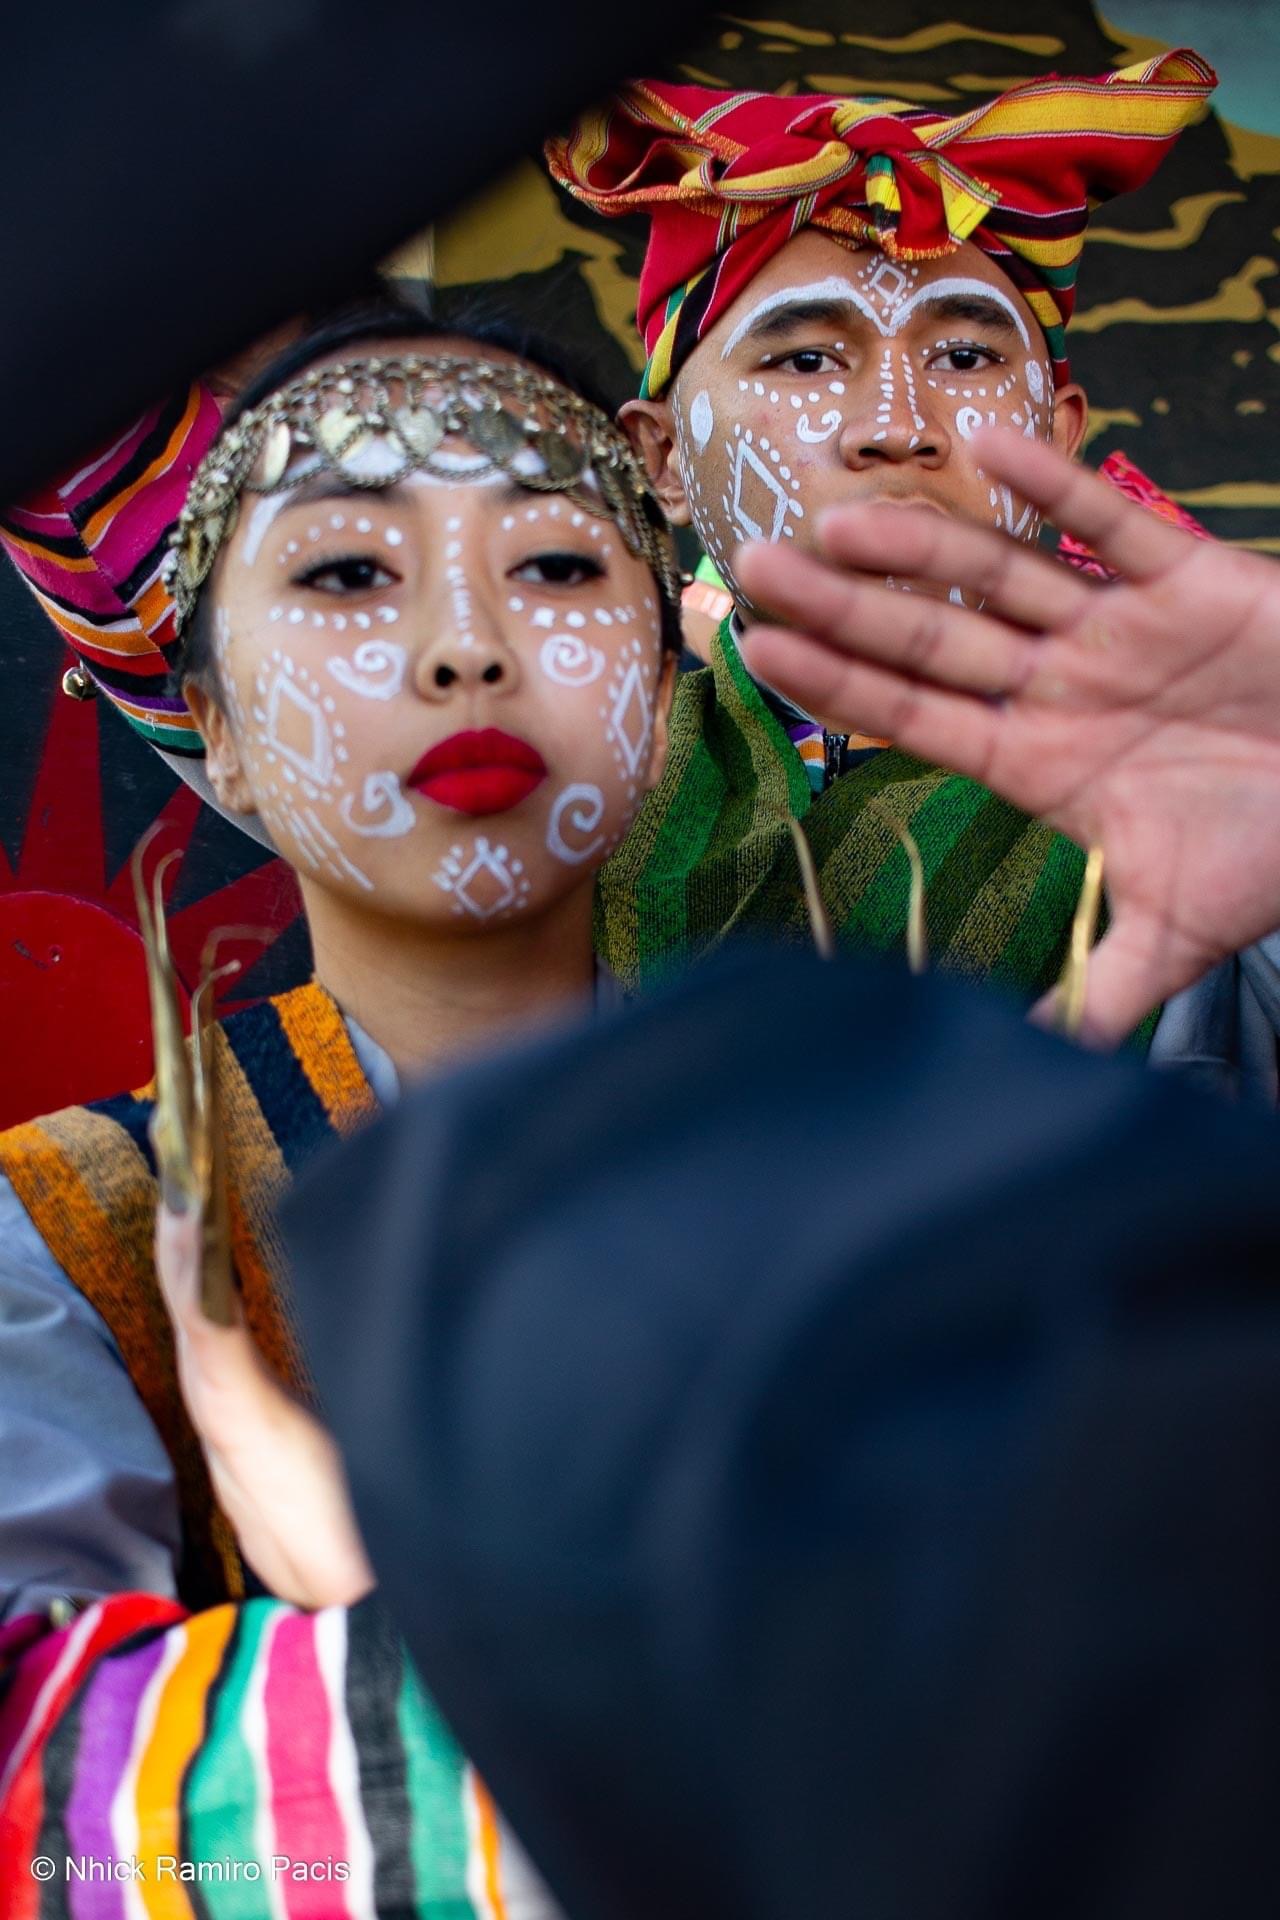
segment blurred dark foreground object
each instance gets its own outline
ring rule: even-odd
[[[8,264],[0,327],[0,504],[17,499],[187,378],[235,353],[286,316],[334,297],[399,242],[473,192],[617,80],[673,53],[707,10],[698,0],[651,0],[642,8],[599,7],[596,0],[488,0],[481,8],[426,0],[303,0],[70,0],[55,9],[8,10],[0,81],[0,173],[9,183],[0,220],[0,254]]]
[[[1280,1707],[1280,1135],[1271,1121],[1205,1102],[1125,1059],[1093,1059],[1027,1027],[995,999],[947,982],[778,955],[702,971],[669,995],[423,1088],[296,1195],[290,1228],[310,1352],[349,1465],[373,1563],[427,1683],[572,1920],[997,1920],[1277,1912],[1274,1770]]]

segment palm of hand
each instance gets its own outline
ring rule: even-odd
[[[970,775],[1085,846],[1102,846],[1112,925],[1090,962],[1085,1027],[1098,1038],[1118,1040],[1153,1007],[1223,957],[1280,925],[1280,573],[1274,563],[1193,538],[1159,521],[1045,447],[999,433],[981,439],[982,464],[1091,545],[1126,578],[1105,588],[1001,535],[922,511],[858,506],[829,514],[821,527],[827,562],[760,546],[739,555],[738,573],[755,603],[769,605],[797,629],[758,628],[747,639],[754,669],[810,710],[840,715],[848,726],[886,733],[906,749]],[[885,589],[888,574],[963,590],[982,609]]]

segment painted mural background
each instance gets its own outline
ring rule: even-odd
[[[956,111],[1017,81],[1060,71],[1096,72],[1174,45],[1194,44],[1224,78],[1212,116],[1187,134],[1148,190],[1100,213],[1086,250],[1071,341],[1073,368],[1093,402],[1089,461],[1121,448],[1221,539],[1280,554],[1280,10],[1271,0],[1112,0],[1105,18],[1080,0],[909,0],[873,9],[855,0],[777,0],[780,17],[717,13],[694,46],[672,56],[667,77],[785,92],[880,93]],[[59,691],[68,657],[7,567],[0,579],[0,659],[8,698],[0,709],[0,1124],[58,1103],[139,1084],[149,1073],[142,966],[128,884],[128,858],[140,835],[161,818],[160,845],[186,848],[170,892],[176,956],[190,982],[207,929],[231,922],[270,926],[273,939],[243,953],[247,968],[223,998],[226,1006],[293,984],[308,970],[307,940],[288,872],[194,800],[102,702],[74,703]],[[396,267],[515,312],[562,342],[618,401],[634,390],[640,359],[631,312],[644,235],[639,223],[600,223],[553,188],[532,156],[472,207],[401,251]]]

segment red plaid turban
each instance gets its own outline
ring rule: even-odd
[[[970,238],[997,262],[1027,301],[1046,335],[1058,382],[1068,377],[1064,337],[1088,215],[1100,201],[1146,183],[1180,131],[1200,116],[1217,75],[1197,54],[1182,50],[1094,78],[1048,78],[1012,88],[995,100],[952,118],[891,100],[723,92],[696,86],[635,82],[545,148],[551,172],[569,191],[604,215],[646,212],[653,224],[639,287],[638,320],[649,353],[642,393],[660,395],[689,353],[771,256],[806,225],[854,247],[877,246],[893,259],[916,260],[945,256]]]

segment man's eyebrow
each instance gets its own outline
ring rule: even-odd
[[[766,310],[751,322],[739,338],[760,341],[782,337],[805,325],[848,325],[855,317],[855,310],[849,302],[835,299],[811,299],[792,302]]]
[[[1000,299],[983,297],[975,293],[954,293],[922,298],[916,312],[931,319],[963,321],[999,332],[1023,334],[1013,311]]]

